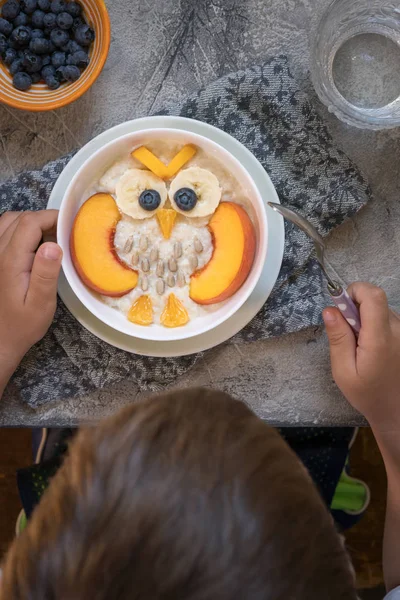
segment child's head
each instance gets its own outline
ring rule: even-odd
[[[4,565],[2,600],[322,600],[355,600],[354,583],[347,557],[330,518],[305,470],[276,432],[259,419],[243,404],[223,393],[201,389],[169,393],[129,407],[96,427],[81,430],[62,469],[56,475],[26,530],[14,543]]]

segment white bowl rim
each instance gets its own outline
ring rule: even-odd
[[[193,140],[205,140],[207,144],[216,147],[221,154],[229,155],[230,160],[237,165],[238,169],[243,172],[254,194],[251,200],[253,204],[258,206],[260,215],[257,215],[259,229],[264,231],[264,236],[258,236],[257,241],[256,259],[248,277],[241,287],[242,295],[240,302],[233,304],[229,310],[225,310],[222,315],[205,326],[199,327],[197,331],[189,331],[184,327],[171,329],[163,328],[164,338],[155,333],[161,329],[133,325],[136,331],[130,331],[119,326],[111,319],[105,318],[104,314],[93,305],[89,306],[79,288],[81,286],[88,291],[97,299],[95,294],[79,280],[78,286],[69,274],[69,269],[65,268],[66,262],[66,252],[69,256],[69,233],[68,240],[58,240],[64,252],[63,269],[66,279],[75,294],[85,307],[101,321],[116,330],[136,338],[140,338],[151,341],[175,341],[187,339],[210,331],[231,317],[247,300],[256,286],[267,258],[268,236],[268,222],[266,208],[257,186],[246,169],[232,153],[217,142],[204,135],[171,127],[151,127],[123,134],[101,146],[89,157],[85,160],[73,177],[65,191],[61,203],[59,217],[59,223],[63,222],[63,216],[67,205],[65,201],[68,197],[69,193],[88,165],[94,163],[100,154],[108,149],[132,137],[139,137],[147,134],[156,135],[166,135],[182,137],[186,135]],[[253,160],[259,162],[255,156],[236,139],[232,138],[237,143],[244,147]],[[181,120],[188,120],[181,116]],[[82,202],[77,203],[81,207]],[[92,144],[90,140],[87,145]],[[201,322],[201,317],[197,320]]]

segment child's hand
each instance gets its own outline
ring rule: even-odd
[[[54,210],[20,213],[9,212],[0,217],[0,370],[3,366],[15,368],[29,348],[42,338],[51,324],[56,306],[57,282],[60,270],[62,254],[61,248],[55,243],[47,242],[38,247],[43,237],[55,236],[58,212]]]
[[[389,309],[387,299],[383,290],[367,283],[355,283],[347,290],[360,308],[361,330],[357,341],[350,327],[337,309],[329,308],[324,311],[324,319],[329,339],[333,377],[338,386],[351,404],[365,416],[372,427],[384,433],[396,430],[400,432],[400,317]]]

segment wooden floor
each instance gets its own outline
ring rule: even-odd
[[[385,507],[386,479],[381,458],[370,430],[361,430],[352,451],[351,459],[352,475],[366,481],[371,488],[372,498],[370,507],[360,523],[350,530],[347,535],[347,542],[357,573],[359,588],[369,590],[382,585],[381,549]],[[15,478],[16,469],[32,463],[30,430],[24,429],[0,429],[0,561],[14,535],[15,524],[20,508]],[[373,598],[372,591],[368,591],[363,598]],[[382,598],[382,594],[376,597]]]
[[[3,556],[14,535],[16,520],[21,509],[16,482],[16,469],[32,465],[31,432],[29,429],[4,429],[0,428],[0,561]]]

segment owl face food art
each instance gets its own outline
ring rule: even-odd
[[[171,140],[161,140],[135,149],[130,156],[120,159],[107,170],[90,190],[75,219],[70,238],[71,254],[74,266],[84,284],[99,295],[105,303],[122,313],[132,323],[146,327],[156,324],[171,327],[184,326],[190,321],[214,310],[237,291],[247,279],[253,264],[256,246],[256,237],[250,200],[238,183],[233,173],[228,172],[220,162],[196,146],[179,144]]]

